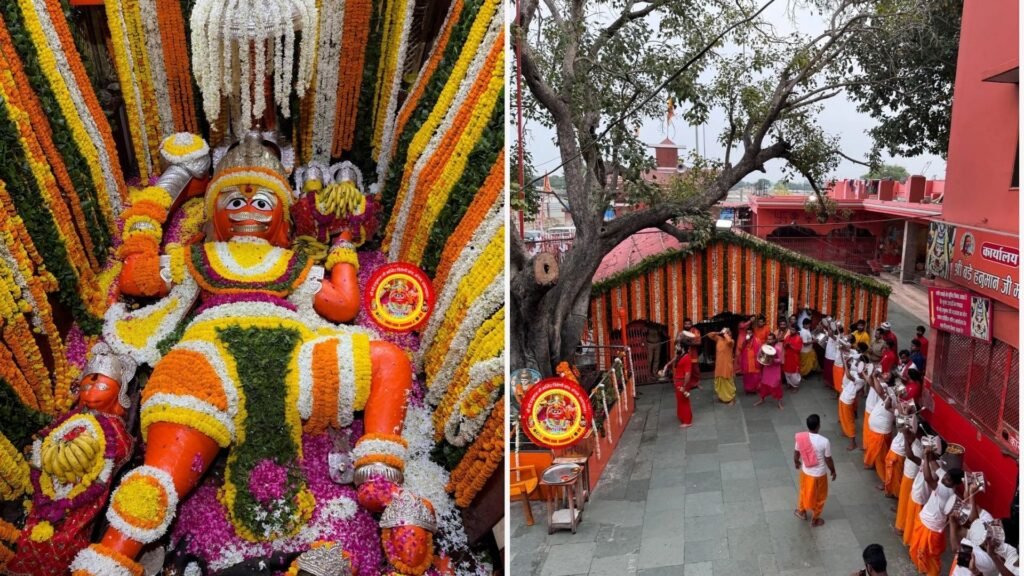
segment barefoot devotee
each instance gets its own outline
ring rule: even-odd
[[[843,381],[843,389],[838,400],[838,415],[843,435],[851,440],[847,450],[851,451],[857,449],[856,438],[856,414],[855,407],[858,395],[866,383],[861,376],[865,369],[864,354],[860,353],[847,357]],[[858,344],[859,349],[866,349],[866,345]]]
[[[779,410],[783,409],[782,364],[783,349],[782,344],[777,341],[774,333],[769,333],[765,345],[774,352],[768,355],[769,363],[763,366],[758,391],[760,398],[753,406],[758,406],[764,403],[766,398],[770,396],[776,400]]]
[[[802,378],[806,377],[818,368],[817,359],[817,354],[814,349],[814,343],[813,336],[810,329],[811,323],[810,318],[804,318],[801,322],[799,333],[802,341],[802,346],[800,352],[800,367],[799,371]]]
[[[720,332],[707,334],[706,337],[714,341],[716,346],[715,361],[714,388],[719,401],[728,405],[734,405],[736,393],[735,381],[734,352],[735,343],[728,328],[723,328]]]
[[[783,346],[785,355],[783,361],[783,370],[786,382],[790,389],[794,391],[798,390],[801,382],[800,363],[800,354],[803,347],[803,340],[796,326],[790,325],[788,332],[783,342]]]
[[[910,557],[917,569],[928,576],[939,576],[942,557],[946,544],[943,532],[947,524],[947,518],[945,512],[947,500],[956,496],[956,490],[962,483],[964,474],[961,468],[952,468],[947,471],[939,467],[923,466],[925,481],[932,492],[918,515],[918,521],[914,527],[910,543]],[[928,451],[925,454],[925,462],[929,463],[934,456],[934,452]]]
[[[672,371],[673,386],[676,398],[677,408],[677,418],[679,419],[681,428],[686,428],[692,425],[692,414],[689,396],[692,360],[688,348],[689,338],[683,337],[681,333],[676,342],[673,357],[665,368],[661,370],[659,376],[664,376],[670,366]]]
[[[742,377],[744,391],[747,395],[756,393],[760,384],[762,369],[761,364],[757,362],[757,356],[760,348],[765,342],[758,339],[748,322],[745,329],[741,323],[744,334],[736,355],[736,363],[738,370]]]
[[[800,472],[798,505],[794,512],[799,519],[806,520],[810,511],[811,526],[821,526],[826,522],[821,517],[828,494],[828,472],[832,481],[836,481],[836,472],[832,458],[829,440],[818,433],[820,429],[820,416],[813,414],[806,419],[807,432],[797,433],[795,438],[794,465]]]
[[[923,446],[918,436],[916,429],[912,427],[907,427],[898,434],[904,447],[910,446],[910,450],[904,450],[904,460],[896,513],[895,527],[897,532],[902,535],[910,523],[908,518],[919,511],[919,506],[911,514],[910,510],[914,507],[911,492],[923,458]]]
[[[865,470],[874,468],[880,481],[884,482],[885,476],[885,459],[889,449],[889,437],[893,428],[895,417],[892,405],[892,399],[883,388],[880,376],[876,373],[866,375],[871,388],[879,398],[870,411],[865,410],[865,419],[867,423],[862,441],[864,446],[864,454],[863,461]],[[879,484],[879,490],[884,490],[884,485]]]

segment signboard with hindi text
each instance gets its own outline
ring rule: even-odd
[[[993,307],[991,299],[974,294],[968,290],[930,287],[929,292],[929,307],[930,325],[939,330],[991,342],[992,338]]]
[[[930,226],[927,250],[926,272],[936,277],[946,279],[969,288],[980,295],[1018,308],[1019,286],[1019,251],[1017,238],[933,221]]]

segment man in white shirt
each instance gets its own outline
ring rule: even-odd
[[[857,360],[849,357],[844,375],[842,391],[838,400],[838,413],[843,435],[851,440],[847,450],[852,451],[857,448],[856,439],[856,403],[859,392],[866,383],[862,375],[864,371],[864,364],[859,355]],[[866,349],[865,345],[858,346]]]
[[[945,511],[947,500],[956,496],[956,490],[961,485],[964,474],[960,468],[953,468],[943,473],[940,468],[938,473],[934,472],[930,464],[935,455],[930,451],[926,451],[924,461],[927,465],[922,467],[925,476],[925,480],[932,492],[919,515],[919,521],[914,527],[910,545],[910,557],[919,571],[930,576],[939,576],[942,555],[946,546],[946,539],[942,536],[947,523]]]
[[[841,391],[841,382],[835,382],[834,377],[834,365],[839,355],[838,346],[838,339],[840,336],[833,328],[833,323],[831,317],[827,317],[821,322],[828,335],[825,348],[824,355],[823,377],[826,384],[836,390],[837,394]]]
[[[878,399],[866,414],[867,427],[865,429],[862,441],[865,451],[863,461],[865,469],[874,468],[880,480],[884,483],[885,479],[885,458],[888,452],[889,437],[892,432],[895,416],[892,407],[891,399],[884,390],[879,375],[869,373],[867,377],[871,390]],[[884,484],[876,487],[880,490],[884,490]]]
[[[899,534],[909,533],[912,526],[912,518],[918,514],[926,498],[922,498],[920,503],[914,503],[911,493],[923,456],[923,446],[915,429],[907,428],[897,435],[903,447],[910,446],[909,450],[904,449],[902,453],[905,457],[902,468],[902,477],[896,510],[896,517],[895,528]],[[895,439],[891,448],[898,446]]]
[[[800,470],[800,489],[797,507],[793,513],[802,520],[808,519],[807,511],[811,512],[812,526],[822,526],[825,522],[821,517],[828,493],[828,478],[825,473],[829,471],[832,482],[836,480],[836,472],[832,458],[829,440],[818,433],[820,426],[820,417],[816,414],[811,414],[806,421],[808,432],[797,433],[795,441],[794,458],[794,466]]]
[[[801,324],[801,328],[799,332],[803,343],[800,353],[800,369],[801,377],[806,377],[818,367],[817,360],[817,355],[814,349],[813,342],[813,337],[810,329],[811,319],[806,317]]]

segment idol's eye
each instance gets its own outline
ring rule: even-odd
[[[273,208],[270,202],[264,198],[257,197],[252,200],[251,205],[258,210],[269,210]]]
[[[229,200],[226,207],[233,210],[244,208],[246,205],[246,201],[244,197],[236,197]]]
[[[100,391],[107,391],[109,388],[108,384],[104,383],[105,382],[101,382],[96,384],[95,388],[99,390]]]

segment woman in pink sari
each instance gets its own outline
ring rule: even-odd
[[[767,397],[770,396],[776,400],[779,410],[783,409],[782,367],[783,351],[782,343],[778,343],[774,334],[769,334],[766,345],[771,346],[775,349],[775,354],[772,358],[771,363],[763,367],[761,381],[758,390],[760,398],[753,406],[758,406],[764,403]]]
[[[738,373],[742,375],[745,394],[751,394],[756,393],[761,380],[762,366],[756,360],[758,352],[762,344],[754,335],[753,330],[748,323],[737,351],[736,364]]]

